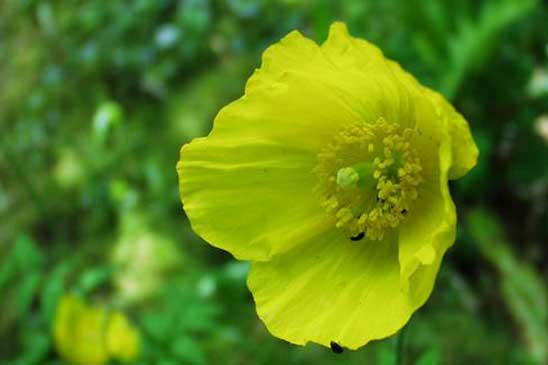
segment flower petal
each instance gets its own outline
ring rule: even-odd
[[[399,256],[402,290],[412,294],[416,289],[412,285],[423,285],[417,282],[420,278],[420,273],[416,278],[412,277],[417,275],[417,271],[430,270],[427,266],[438,265],[446,251],[455,242],[456,218],[455,207],[449,193],[447,181],[447,168],[450,162],[450,154],[441,152],[446,158],[445,166],[438,175],[429,177],[419,189],[419,198],[413,208],[413,212],[399,228]]]
[[[461,178],[465,175],[476,165],[479,154],[479,151],[472,136],[468,123],[461,114],[457,112],[449,102],[440,94],[432,90],[428,89],[430,96],[434,103],[440,115],[447,119],[447,124],[452,141],[452,164],[448,174],[449,179],[453,180]]]
[[[384,57],[381,51],[374,45],[362,39],[352,37],[343,23],[336,22],[332,24],[328,39],[322,46],[322,49],[331,62],[345,73],[348,77],[339,79],[345,85],[345,89],[350,90],[364,100],[377,102],[376,116],[381,116],[385,119],[419,131],[420,137],[415,142],[421,156],[423,167],[428,174],[438,176],[438,150],[442,144],[450,144],[450,135],[446,133],[447,125],[446,115],[440,113],[437,101],[432,98],[433,91],[423,86],[410,74],[401,68],[399,64]],[[374,90],[370,92],[362,92],[374,85]],[[375,118],[375,113],[371,114]]]
[[[293,148],[261,140],[234,145],[223,138],[222,134],[217,134],[206,139],[198,139],[183,147],[178,168],[183,205],[195,232],[213,245],[231,252],[238,259],[266,260],[274,253],[283,252],[322,229],[325,218],[316,198],[311,192],[314,185],[314,176],[312,170],[315,161],[314,156],[303,153]]]
[[[436,135],[436,129],[448,129],[452,142],[452,149],[453,161],[449,173],[449,179],[457,179],[465,175],[477,162],[478,152],[467,122],[445,99],[442,95],[422,85],[411,75],[400,67],[398,63],[385,58],[380,50],[374,45],[364,40],[352,37],[349,33],[344,23],[334,22],[331,27],[328,39],[322,46],[322,50],[332,63],[344,71],[347,76],[341,79],[340,83],[346,83],[349,91],[359,87],[364,91],[368,89],[368,85],[376,88],[377,92],[381,97],[371,97],[370,92],[354,93],[364,99],[384,101],[389,105],[380,108],[381,115],[386,119],[403,125],[407,124],[413,126],[420,123],[423,118],[432,119],[432,110],[436,115],[435,121],[432,125],[431,133]],[[422,99],[429,99],[432,109],[425,115],[417,112],[417,103]],[[423,107],[421,113],[425,111]]]
[[[344,90],[346,97],[359,112],[362,120],[368,122],[373,122],[382,117],[387,120],[406,126],[414,124],[414,108],[413,104],[414,90],[410,90],[391,69],[389,65],[390,61],[386,59],[380,49],[374,45],[362,39],[352,37],[348,32],[346,25],[340,22],[336,22],[331,25],[328,38],[321,47],[324,54],[331,64],[337,75],[337,84],[340,89]]]
[[[214,129],[226,129],[236,126],[240,128],[252,129],[249,133],[262,134],[264,128],[269,128],[268,134],[276,137],[280,134],[280,139],[316,153],[331,140],[333,134],[347,123],[360,120],[359,110],[348,101],[348,95],[343,92],[337,80],[340,76],[325,57],[316,43],[304,37],[298,31],[293,31],[276,44],[268,48],[263,55],[262,65],[247,82],[245,96],[241,99],[229,106],[233,112],[240,113],[245,121],[237,124],[224,125],[219,114]]]
[[[198,139],[183,147],[177,168],[180,181],[180,191],[184,206],[194,230],[213,245],[228,250],[239,259],[266,260],[273,254],[285,251],[324,228],[324,212],[313,192],[316,182],[312,171],[316,163],[316,155],[324,144],[331,140],[333,134],[344,122],[355,120],[357,115],[338,94],[331,91],[327,85],[319,81],[322,69],[330,67],[315,43],[303,37],[297,32],[292,32],[279,43],[267,49],[263,56],[263,65],[247,82],[245,95],[221,110],[215,120],[213,130],[207,138]]]
[[[422,272],[419,290],[411,297],[400,290],[400,278],[396,237],[380,242],[376,241],[353,242],[344,237],[340,232],[333,230],[267,262],[253,262],[248,279],[248,286],[253,294],[259,316],[273,335],[293,343],[302,345],[309,341],[328,346],[333,341],[344,347],[355,349],[372,340],[388,337],[403,327],[414,311],[421,306],[429,295],[435,278],[436,271]]]

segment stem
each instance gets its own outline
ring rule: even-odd
[[[396,365],[404,365],[404,349],[405,331],[407,326],[406,326],[402,328],[398,334],[396,341]]]

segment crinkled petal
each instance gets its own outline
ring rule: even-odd
[[[423,168],[438,168],[437,156],[440,145],[450,143],[449,136],[445,131],[447,127],[444,119],[440,117],[437,106],[430,97],[430,91],[423,86],[411,75],[401,68],[399,64],[384,57],[381,51],[374,45],[362,39],[351,37],[344,23],[334,22],[331,27],[328,39],[322,46],[325,56],[346,76],[339,79],[340,86],[356,97],[355,105],[375,104],[375,108],[362,108],[363,120],[375,121],[380,117],[391,122],[398,123],[405,127],[417,129],[420,135],[415,147],[421,154]],[[437,171],[429,171],[430,174],[437,174]]]
[[[227,250],[239,259],[266,260],[272,255],[286,250],[325,228],[325,216],[313,191],[316,181],[312,171],[316,163],[316,154],[342,124],[356,119],[356,113],[338,96],[317,80],[317,71],[323,67],[316,64],[326,62],[317,45],[293,31],[279,43],[264,51],[263,66],[249,80],[244,97],[223,108],[215,119],[213,131],[207,138],[197,139],[183,147],[177,168],[180,182],[180,191],[185,210],[195,231],[213,245]]]
[[[419,189],[419,197],[407,219],[399,228],[399,258],[402,286],[402,290],[412,293],[417,290],[412,285],[423,285],[416,280],[420,280],[420,275],[412,279],[417,274],[417,270],[429,270],[426,266],[438,265],[446,251],[454,243],[456,224],[456,210],[450,195],[447,180],[447,175],[451,160],[451,148],[449,144],[445,144],[440,147],[437,155],[439,159],[439,166],[438,173],[426,175],[425,180]],[[432,279],[427,276],[427,280]]]
[[[198,139],[183,147],[178,168],[181,194],[184,208],[194,229],[200,236],[213,245],[231,252],[235,257],[241,259],[266,260],[273,254],[287,250],[301,241],[323,229],[325,218],[318,206],[317,199],[311,193],[314,183],[314,176],[311,171],[314,165],[314,157],[287,146],[259,140],[243,144],[233,145],[223,139],[210,136],[206,139]]]
[[[435,122],[428,131],[433,135],[437,135],[437,130],[447,129],[452,140],[452,153],[453,159],[449,174],[449,179],[457,179],[465,175],[477,162],[478,150],[470,131],[467,121],[445,99],[442,95],[422,85],[411,75],[400,67],[398,63],[385,58],[380,50],[374,45],[364,40],[352,37],[343,23],[335,22],[331,27],[328,39],[322,46],[322,50],[334,65],[344,71],[347,76],[339,81],[355,95],[361,95],[360,100],[355,101],[358,105],[367,103],[367,100],[386,105],[377,108],[385,119],[405,125],[414,126],[421,123],[423,118],[432,119],[432,113],[435,113]],[[425,115],[423,107],[420,114],[416,112],[417,102],[423,102],[427,100],[431,105],[431,109]],[[371,98],[369,91],[360,93],[354,90],[366,90],[371,87],[375,88],[380,98]]]
[[[399,123],[405,126],[414,125],[414,90],[408,88],[390,68],[388,61],[376,46],[362,39],[355,38],[350,35],[344,23],[336,22],[331,25],[328,38],[321,46],[323,53],[335,70],[336,78],[336,85],[343,90],[346,98],[360,113],[360,121],[375,122],[381,117],[391,122]]]
[[[222,110],[216,119],[213,134],[223,132],[239,139],[240,134],[264,137],[281,143],[293,145],[315,153],[331,140],[333,134],[343,126],[360,118],[359,109],[348,101],[348,97],[337,83],[338,74],[334,73],[334,68],[324,56],[317,44],[302,36],[298,31],[293,31],[276,44],[265,50],[261,68],[257,70],[247,82],[245,96]],[[230,122],[224,122],[228,113],[237,120]]]
[[[430,96],[438,111],[439,115],[447,120],[447,124],[452,143],[452,164],[447,177],[452,180],[459,179],[465,175],[476,165],[479,154],[479,150],[472,136],[468,123],[461,114],[457,112],[449,102],[440,94],[432,90],[428,89]]]
[[[435,106],[427,96],[429,92],[423,89],[421,98],[415,103],[416,127],[419,131],[419,135],[413,142],[421,161],[423,183],[418,186],[418,198],[413,202],[406,220],[398,226],[399,256],[402,289],[407,292],[414,281],[410,279],[421,266],[433,265],[439,262],[448,248],[453,244],[455,237],[456,217],[455,208],[449,192],[448,181],[448,174],[453,162],[453,155],[452,140],[445,121],[435,110]],[[411,83],[417,82],[411,77],[406,80]]]
[[[315,238],[282,255],[274,257],[268,262],[253,262],[248,279],[248,286],[253,294],[259,316],[273,335],[293,343],[302,345],[310,341],[327,346],[333,341],[346,348],[355,349],[364,345],[371,340],[385,338],[395,333],[407,322],[411,315],[426,299],[430,293],[437,271],[421,272],[420,289],[411,297],[401,290],[396,236],[382,242],[370,241],[353,242],[344,237],[339,231],[334,230]]]

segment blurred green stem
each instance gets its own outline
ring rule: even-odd
[[[406,326],[404,326],[400,331],[397,336],[396,343],[396,365],[404,365],[404,346]]]

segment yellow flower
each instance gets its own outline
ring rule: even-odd
[[[129,361],[134,359],[138,356],[139,350],[139,334],[136,329],[134,329],[128,321],[126,316],[120,312],[112,312],[106,328],[106,347],[108,352],[115,358],[122,361]]]
[[[209,137],[196,139],[183,147],[177,167],[183,204],[194,230],[211,244],[230,252],[238,259],[252,261],[247,284],[255,299],[258,314],[272,334],[295,344],[304,344],[309,341],[329,346],[331,341],[354,350],[374,339],[384,338],[398,331],[430,295],[443,255],[455,238],[456,214],[448,189],[448,179],[460,178],[475,165],[478,153],[467,123],[441,95],[421,85],[396,63],[385,58],[379,49],[366,41],[351,37],[343,23],[333,23],[327,41],[320,46],[294,31],[264,52],[262,65],[247,82],[244,96],[220,110]]]
[[[56,348],[62,358],[75,364],[94,365],[106,364],[112,358],[124,361],[134,360],[138,356],[139,348],[139,333],[129,323],[125,315],[120,312],[109,312],[104,308],[91,306],[81,299],[73,295],[64,295],[59,302],[53,330]]]

